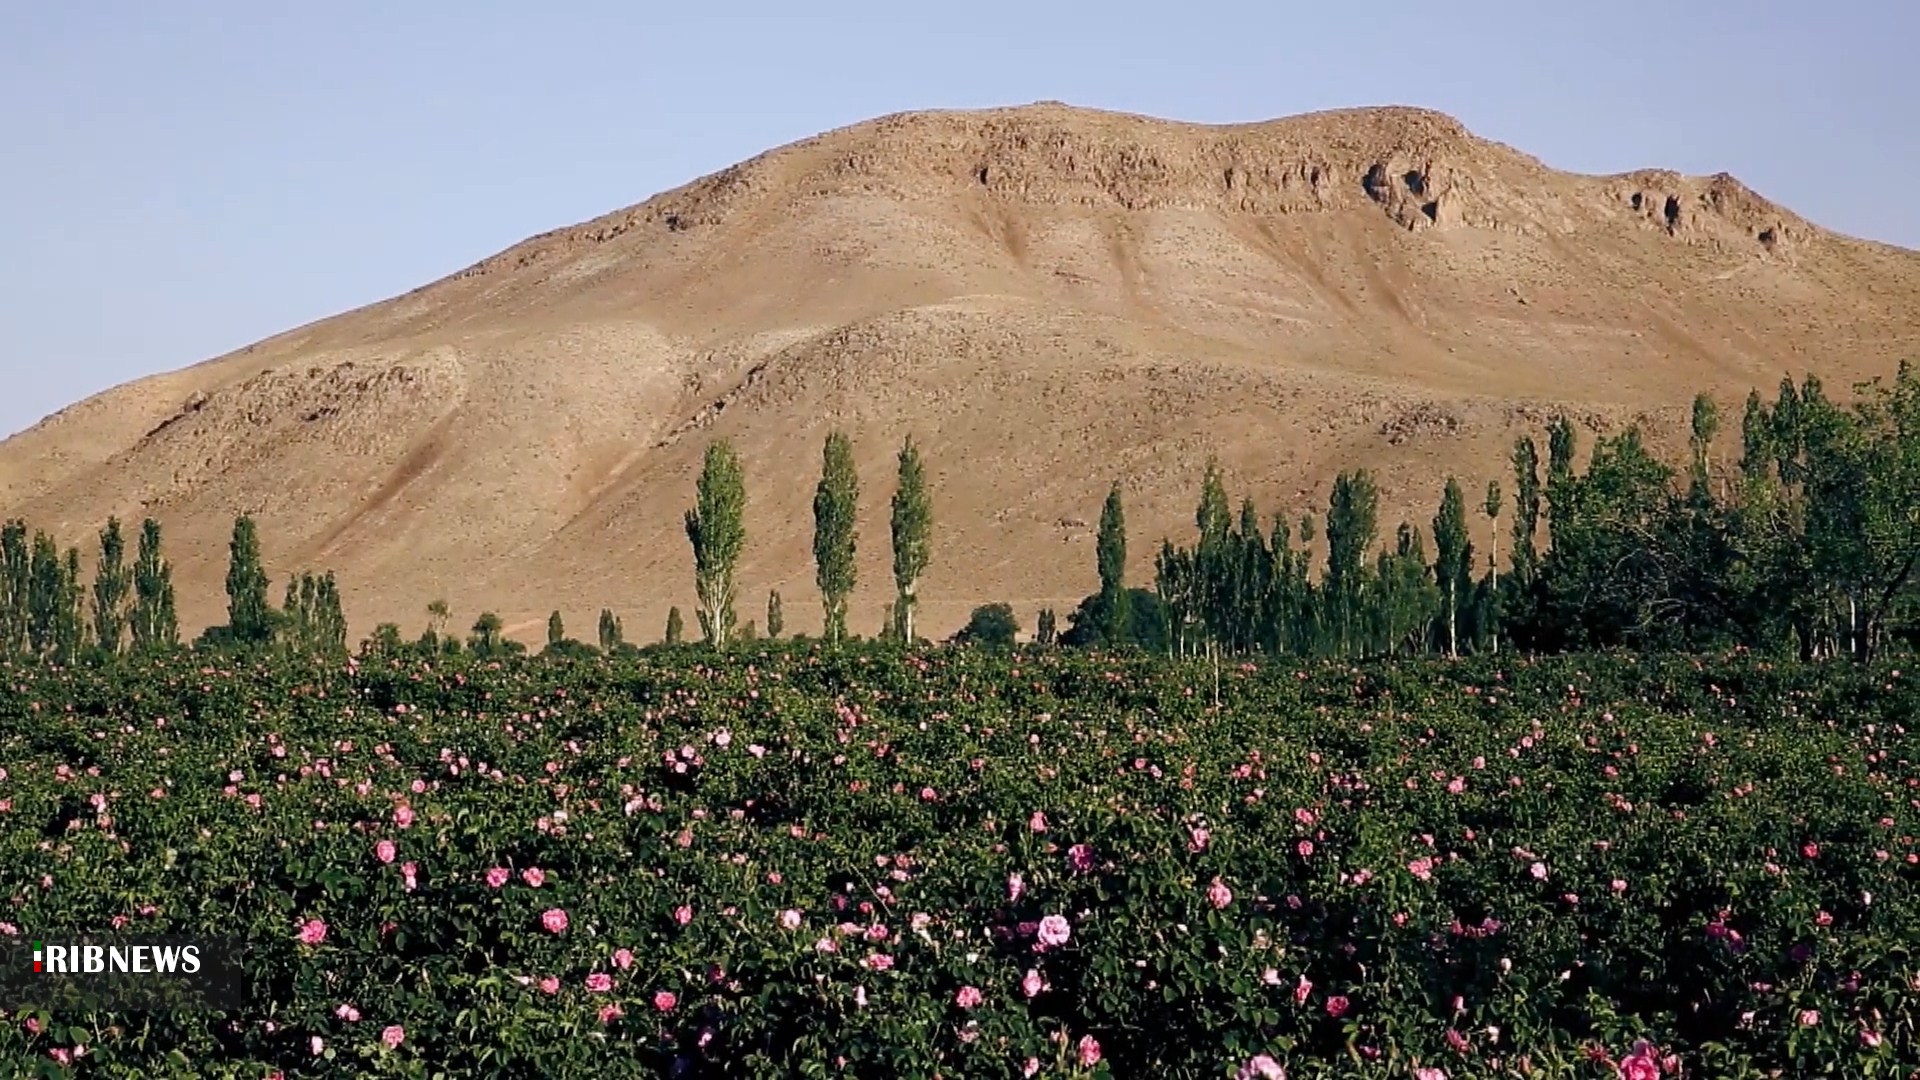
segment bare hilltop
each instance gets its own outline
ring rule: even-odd
[[[794,630],[817,629],[809,511],[823,436],[837,426],[854,436],[864,487],[853,629],[871,633],[891,592],[885,524],[896,448],[909,433],[924,447],[934,499],[934,558],[921,588],[924,631],[951,632],[979,602],[1010,601],[1028,628],[1041,605],[1066,610],[1095,586],[1092,525],[1110,481],[1126,482],[1134,577],[1147,579],[1160,536],[1188,537],[1203,462],[1217,453],[1233,492],[1290,517],[1322,509],[1335,471],[1366,465],[1381,479],[1383,534],[1403,517],[1425,526],[1449,472],[1475,490],[1506,473],[1511,442],[1558,411],[1595,434],[1639,421],[1672,451],[1695,390],[1714,391],[1734,424],[1747,389],[1811,371],[1836,390],[1920,354],[1920,254],[1827,232],[1724,175],[1570,175],[1420,108],[1361,108],[1228,127],[1181,123],[1046,104],[1018,108],[892,115],[795,143],[589,222],[541,235],[418,290],[81,401],[0,444],[0,511],[85,546],[108,515],[165,524],[187,631],[222,619],[227,530],[238,511],[258,517],[272,574],[336,569],[356,636],[387,620],[417,634],[430,599],[448,599],[458,626],[491,608],[522,638],[535,638],[554,607],[583,635],[602,606],[621,612],[633,639],[656,637],[670,603],[692,608],[691,561],[681,522],[708,441],[731,438],[748,469],[748,540],[741,567],[744,621],[778,587]]]

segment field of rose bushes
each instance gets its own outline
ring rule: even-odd
[[[355,667],[215,666],[189,654],[103,671],[0,670],[0,937],[103,931],[224,935],[248,941],[252,1007],[240,1014],[17,1014],[0,1018],[0,1058],[10,1073],[103,1076],[790,1076],[1496,1077],[1920,1076],[1920,777],[1915,678],[1896,668],[1775,666],[1752,657],[1495,659],[1370,667],[1249,665],[1211,670],[1081,653],[827,651],[765,645],[719,657],[692,649],[617,660],[365,661]]]

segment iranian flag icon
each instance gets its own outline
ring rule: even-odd
[[[42,944],[37,941],[34,944],[34,971],[37,973],[44,973]]]

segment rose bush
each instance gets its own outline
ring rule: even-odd
[[[0,1058],[16,1071],[115,1076],[537,1075],[1156,1076],[1907,1076],[1920,1067],[1914,927],[1920,926],[1920,751],[1909,729],[1920,695],[1898,667],[1777,667],[1752,657],[1638,659],[1606,656],[1383,666],[1241,666],[1222,677],[1159,660],[1080,653],[887,652],[761,645],[719,657],[690,650],[633,657],[218,667],[189,654],[101,670],[0,669],[0,936],[107,931],[233,936],[247,941],[252,1006],[239,1014],[24,1014],[0,1018]]]

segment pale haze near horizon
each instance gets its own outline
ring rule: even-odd
[[[1909,55],[1920,32],[1920,2],[1567,3],[1055,4],[979,0],[921,15],[913,4],[709,5],[653,12],[612,0],[536,5],[145,3],[33,4],[16,0],[0,11],[0,437],[120,382],[197,363],[293,327],[411,290],[540,232],[594,217],[796,139],[893,111],[1021,104],[1044,100],[1200,122],[1245,122],[1351,105],[1406,104],[1438,109],[1557,168],[1598,174],[1655,166],[1696,174],[1724,171],[1818,224],[1853,235],[1920,249],[1920,127]]]

